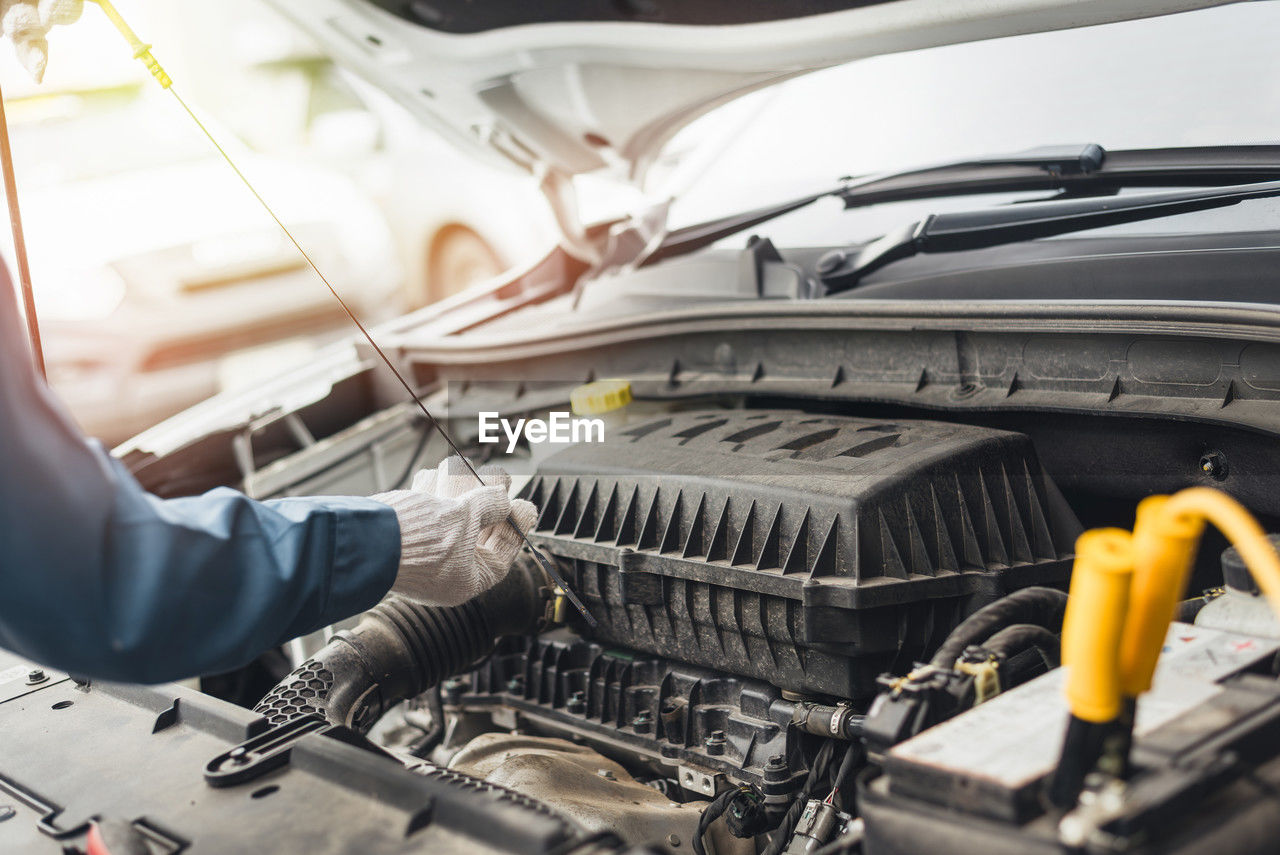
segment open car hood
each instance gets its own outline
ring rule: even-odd
[[[1220,0],[806,0],[743,3],[726,0],[551,0],[541,3],[485,2],[478,0],[268,0],[318,40],[327,51],[464,148],[499,155],[529,171],[550,170],[569,175],[615,169],[637,182],[673,133],[708,110],[748,92],[809,71],[871,56],[947,44],[1141,18],[1225,3]]]
[[[567,237],[577,228],[567,179],[586,173],[608,173],[638,186],[672,134],[700,115],[743,94],[811,71],[866,57],[942,45],[1155,16],[1231,2],[1220,0],[776,0],[764,4],[726,0],[551,0],[539,3],[484,2],[480,0],[267,0],[310,34],[341,64],[358,73],[460,147],[518,166],[541,179]]]

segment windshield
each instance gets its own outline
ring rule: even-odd
[[[1280,55],[1274,40],[1280,29],[1280,1],[1264,0],[1145,20],[951,46],[873,58],[818,72],[751,96],[705,116],[673,139],[669,152],[717,146],[718,157],[702,157],[693,178],[674,169],[655,175],[653,184],[685,184],[671,212],[670,225],[675,228],[829,187],[836,178],[1057,144],[1097,142],[1110,149],[1275,142],[1280,139]],[[825,245],[872,238],[890,226],[933,212],[968,209],[1009,201],[1012,197],[961,197],[843,212],[834,198],[761,227],[778,245]],[[1130,231],[1165,232],[1180,230],[1179,219],[1214,223],[1208,228],[1275,228],[1280,226],[1280,205],[1261,200],[1230,209],[1127,226]],[[726,242],[740,247],[743,235]]]

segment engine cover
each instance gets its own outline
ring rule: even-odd
[[[1066,580],[1079,522],[1042,469],[1027,436],[982,427],[930,421],[891,422],[794,412],[719,410],[681,413],[623,428],[602,443],[574,445],[545,459],[521,493],[541,509],[533,540],[557,559],[599,622],[593,638],[766,681],[783,689],[856,699],[876,693],[875,677],[924,656],[967,612],[1015,588]]]

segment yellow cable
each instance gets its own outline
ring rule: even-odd
[[[1208,488],[1188,488],[1171,497],[1155,496],[1140,503],[1134,535],[1135,567],[1128,615],[1120,648],[1120,665],[1123,691],[1132,698],[1149,690],[1165,637],[1193,565],[1205,523],[1212,523],[1234,544],[1274,610],[1280,616],[1280,557],[1253,516],[1239,503],[1224,492]]]
[[[1239,552],[1244,563],[1251,573],[1276,614],[1280,616],[1280,557],[1257,521],[1240,503],[1221,491],[1208,488],[1189,488],[1172,496],[1165,507],[1165,513],[1176,519],[1200,518],[1211,523],[1223,533]]]
[[[1222,491],[1193,487],[1171,496],[1154,496],[1139,504],[1134,534],[1113,528],[1086,532],[1078,540],[1062,637],[1062,661],[1067,670],[1065,693],[1074,720],[1095,725],[1116,721],[1123,711],[1125,698],[1134,699],[1149,689],[1167,632],[1191,569],[1206,521],[1217,527],[1234,544],[1274,611],[1280,616],[1280,556],[1257,521],[1243,506]],[[1072,721],[1056,779],[1072,768],[1070,757],[1082,747],[1071,739],[1077,722]],[[1069,799],[1075,801],[1077,786]]]

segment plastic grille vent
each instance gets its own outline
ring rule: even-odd
[[[282,724],[311,713],[323,713],[333,684],[333,674],[314,660],[309,660],[295,672],[293,681],[285,685],[279,685],[260,701],[254,711],[266,718],[273,726]]]
[[[540,509],[534,537],[564,561],[602,622],[601,636],[657,653],[710,665],[730,661],[744,674],[766,677],[787,688],[851,687],[863,677],[817,681],[807,675],[831,643],[852,645],[859,656],[918,655],[974,605],[1014,587],[1065,580],[1079,523],[1041,467],[1026,436],[967,425],[913,421],[891,423],[835,416],[714,411],[681,414],[628,428],[602,444],[574,446],[547,459],[522,493]]]
[[[535,531],[645,551],[788,574],[907,578],[1057,560],[1067,555],[1074,529],[1055,535],[1046,506],[1042,474],[1032,457],[1009,460],[996,458],[965,473],[957,469],[914,481],[875,506],[869,522],[844,511],[828,513],[815,505],[765,496],[713,495],[698,484],[683,485],[675,472],[668,479],[541,475],[522,492],[541,509]],[[911,454],[914,437],[910,427],[875,425],[811,430],[753,449],[750,442],[778,432],[782,423],[773,421],[717,439],[733,444],[732,453],[753,452],[762,460],[761,480],[777,479],[766,463],[785,459],[824,462],[857,477],[859,470],[877,471]],[[668,435],[685,441],[704,435],[673,424]],[[858,555],[842,548],[861,522]],[[724,419],[717,419],[709,432],[728,430]],[[660,435],[638,434],[651,441]]]

